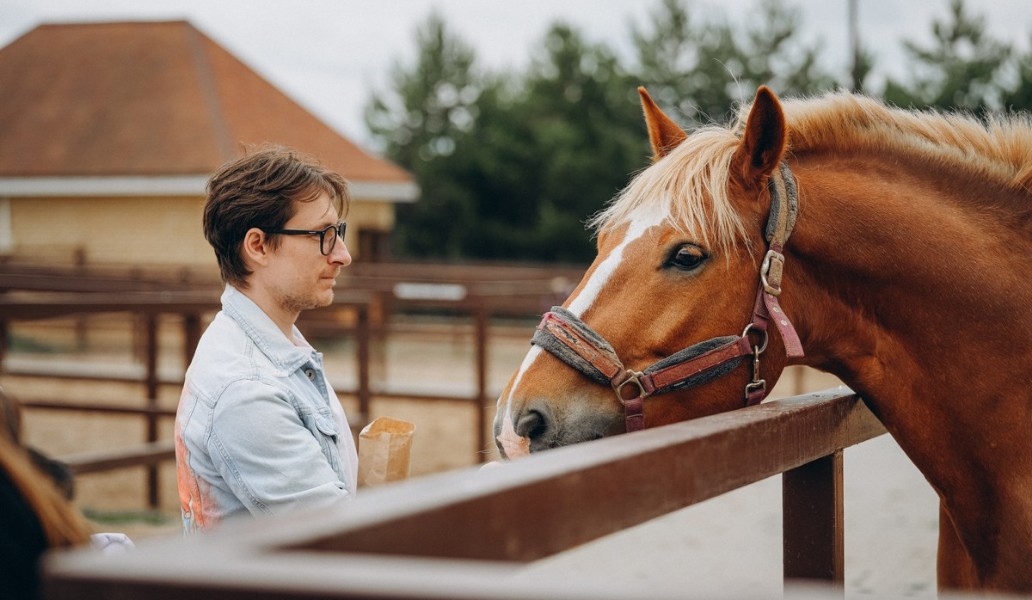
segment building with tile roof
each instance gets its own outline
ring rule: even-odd
[[[187,21],[40,25],[0,50],[0,222],[0,255],[41,257],[84,256],[89,263],[123,263],[195,266],[214,266],[214,257],[200,230],[205,181],[218,166],[240,155],[246,147],[272,143],[288,146],[315,157],[350,180],[352,197],[347,240],[356,257],[373,259],[393,225],[395,203],[414,201],[420,192],[411,175],[393,163],[365,151],[329,127]]]

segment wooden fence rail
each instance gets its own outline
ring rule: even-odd
[[[488,370],[489,325],[494,311],[513,311],[514,298],[468,294],[456,301],[417,299],[383,299],[381,295],[359,290],[345,290],[337,293],[333,306],[306,314],[315,316],[306,326],[306,334],[342,333],[340,324],[325,316],[335,310],[345,309],[353,312],[355,321],[346,327],[355,342],[356,379],[352,387],[335,387],[338,396],[356,398],[358,410],[348,414],[356,431],[367,423],[372,397],[426,400],[458,400],[473,403],[477,414],[470,426],[477,432],[476,449],[488,447],[489,394],[487,378]],[[138,407],[119,408],[100,402],[71,401],[24,397],[21,404],[30,409],[81,411],[140,416],[146,423],[145,444],[160,441],[159,419],[169,417],[171,412],[158,406],[159,388],[164,385],[182,386],[182,377],[162,377],[159,373],[159,315],[173,316],[181,320],[183,345],[182,365],[188,365],[200,334],[205,315],[213,314],[220,307],[217,293],[193,290],[156,291],[145,290],[130,293],[29,291],[0,293],[0,338],[9,323],[66,316],[111,313],[132,313],[142,325],[142,363],[127,373],[108,373],[78,369],[64,373],[52,366],[42,369],[9,366],[4,359],[3,343],[0,339],[0,374],[61,379],[139,383],[144,389],[144,397]],[[370,382],[370,345],[374,336],[382,339],[391,334],[391,327],[383,322],[374,326],[371,322],[372,307],[386,305],[392,310],[414,307],[448,311],[471,322],[475,383],[471,394],[426,393],[419,390],[394,391],[375,387]],[[150,454],[140,453],[139,464],[147,467],[147,501],[151,507],[159,506],[160,496],[157,466]],[[536,300],[523,299],[521,307],[536,306]],[[4,275],[0,283],[12,286],[17,283]],[[128,459],[117,462],[119,468],[132,465]],[[485,455],[479,452],[476,457],[482,461]],[[51,277],[48,285],[57,285]]]
[[[129,447],[84,452],[60,457],[59,460],[67,466],[73,475],[107,471],[117,469],[140,466],[151,466],[175,459],[175,452],[172,440],[151,442]]]
[[[146,431],[143,446],[124,449],[107,449],[103,455],[87,458],[89,472],[139,465],[146,467],[148,505],[156,508],[160,503],[158,463],[174,459],[174,453],[153,451],[152,446],[162,446],[158,420],[169,414],[159,406],[159,388],[164,382],[158,375],[159,352],[159,315],[169,314],[181,317],[183,332],[183,364],[188,366],[200,335],[203,315],[214,313],[220,306],[217,294],[210,291],[174,291],[138,291],[130,293],[79,292],[8,292],[0,295],[0,332],[5,336],[10,322],[42,319],[73,315],[128,312],[140,317],[143,324],[143,368],[140,376],[114,377],[83,373],[71,373],[71,378],[85,380],[92,379],[134,381],[142,384],[145,396],[143,407],[120,409],[99,403],[65,404],[53,400],[25,399],[22,403],[25,407],[55,410],[70,410],[137,415],[145,421]],[[354,392],[358,399],[360,415],[367,415],[369,410],[368,351],[368,294],[352,291],[338,295],[335,307],[351,307],[357,314],[357,333],[358,389]],[[57,379],[61,375],[52,368],[38,375]],[[4,372],[4,344],[0,339],[0,373]],[[0,282],[12,286],[6,275]]]
[[[517,576],[524,565],[778,473],[783,473],[784,577],[843,582],[842,449],[885,432],[854,395],[825,393],[777,401],[713,417],[557,450],[494,469],[456,471],[363,491],[355,501],[337,509],[242,524],[200,539],[155,542],[121,558],[77,552],[54,556],[45,569],[47,598],[557,598],[627,598],[636,591],[576,581],[557,589],[554,583],[523,581],[514,589],[501,582]],[[54,400],[30,399],[26,404],[37,409],[98,411],[144,418],[148,425],[147,438],[140,446],[64,457],[76,474],[142,464],[150,468],[150,502],[157,503],[155,464],[172,458],[171,444],[157,435],[157,422],[171,413],[157,405],[158,387],[166,383],[157,375],[158,315],[175,314],[183,320],[184,362],[189,362],[204,316],[219,308],[216,295],[192,289],[106,293],[87,286],[73,294],[54,293],[54,277],[30,281],[37,291],[0,293],[0,334],[8,321],[100,312],[134,312],[144,324],[142,382],[147,396],[139,408],[90,403],[70,407]],[[427,306],[457,311],[472,318],[476,350],[477,390],[471,400],[478,404],[479,447],[484,447],[487,327],[491,312],[518,313],[539,300],[514,298],[511,292],[479,295],[472,283],[461,301],[383,299],[394,284],[389,278],[376,282],[377,291],[339,293],[337,302],[355,309],[358,370],[357,398],[364,417],[374,391],[368,386],[370,307]],[[0,288],[11,290],[26,282],[0,278]]]
[[[883,427],[853,394],[827,392],[774,401],[729,413],[559,449],[489,469],[454,471],[362,491],[353,502],[331,508],[233,524],[208,536],[157,541],[124,556],[105,556],[83,551],[52,555],[44,568],[45,597],[56,600],[115,598],[250,598],[582,598],[603,599],[640,597],[643,590],[596,584],[582,578],[562,583],[516,579],[526,564],[783,472],[785,580],[818,579],[843,585],[842,449],[885,433]]]

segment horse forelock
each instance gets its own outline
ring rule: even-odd
[[[589,224],[601,231],[614,229],[627,222],[634,222],[644,211],[653,216],[657,210],[665,211],[665,219],[670,226],[705,243],[728,249],[747,239],[745,227],[728,194],[729,167],[739,139],[730,129],[711,126],[694,131],[686,140],[657,162],[638,174],[614,199],[605,209],[593,217]]]

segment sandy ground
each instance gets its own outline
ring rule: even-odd
[[[689,595],[696,597],[762,597],[781,596],[781,478],[777,476],[526,567],[526,578],[563,580],[571,575],[640,586],[643,594]],[[937,533],[937,500],[931,489],[889,436],[884,436],[845,451],[846,597],[927,597],[935,595],[935,552]],[[95,518],[99,530],[125,532],[135,539],[178,535],[178,515],[173,467],[161,467],[160,507],[147,508],[143,470],[138,468],[82,476],[77,483],[77,504]],[[415,423],[412,476],[469,466],[495,457],[494,449],[477,447],[477,415],[472,403],[453,401],[375,400],[372,417],[387,415]],[[470,339],[461,329],[452,328],[375,348],[374,382],[397,388],[416,384],[441,391],[473,394],[475,379]],[[24,416],[27,442],[54,456],[140,443],[145,437],[141,418],[32,410]],[[138,404],[143,395],[140,385],[83,383],[3,375],[0,382],[8,392],[24,398],[57,398]],[[130,361],[126,338],[110,334],[90,343],[89,354],[22,351],[11,356],[7,364],[23,366],[78,365],[90,370],[114,368]],[[500,390],[527,350],[530,331],[515,327],[496,337],[490,351],[489,389]],[[342,390],[354,382],[354,349],[346,342],[316,343],[324,351],[334,385]],[[806,369],[787,373],[773,393],[778,396],[837,386],[836,379]],[[179,370],[177,348],[171,348],[163,357],[162,368],[171,374]],[[162,390],[161,405],[174,407],[180,390],[169,387]],[[67,340],[43,332],[48,344],[61,349]],[[171,419],[161,420],[162,437],[171,437]],[[352,398],[342,398],[345,409],[355,410]]]

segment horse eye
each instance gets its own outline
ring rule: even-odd
[[[709,256],[700,248],[692,244],[685,244],[677,248],[668,261],[669,265],[684,271],[691,271],[697,269]]]

